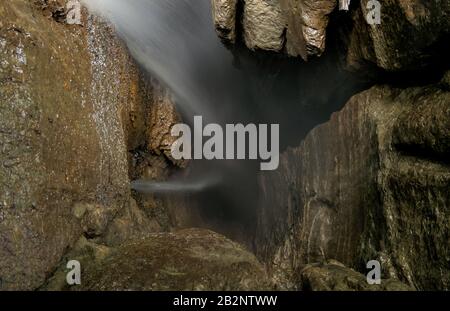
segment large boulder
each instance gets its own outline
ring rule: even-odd
[[[44,289],[50,290],[61,289],[84,290],[270,290],[271,286],[263,267],[252,254],[247,251],[241,246],[216,233],[202,229],[186,229],[177,232],[152,234],[142,239],[135,239],[116,248],[110,248],[100,245],[89,243],[84,240],[80,241],[72,253],[67,256],[67,260],[79,260],[82,268],[81,285],[69,287],[65,281],[66,273],[64,265],[58,270]]]
[[[352,269],[346,267],[340,262],[333,260],[327,260],[326,262],[309,264],[302,269],[300,273],[301,282],[302,286],[302,290],[309,291],[410,291],[412,289],[406,285],[396,280],[388,279],[384,279],[380,280],[380,284],[368,284],[366,276]]]

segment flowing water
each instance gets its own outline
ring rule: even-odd
[[[280,150],[297,145],[313,127],[329,119],[331,113],[339,109],[353,93],[362,87],[356,80],[339,68],[337,59],[330,54],[308,63],[295,59],[269,53],[253,53],[238,45],[232,52],[221,44],[214,30],[210,5],[210,0],[84,0],[89,8],[104,16],[112,22],[139,64],[173,93],[179,110],[187,122],[192,121],[194,115],[202,115],[205,123],[259,123],[280,124]],[[177,179],[166,182],[135,181],[132,187],[141,192],[192,192],[203,213],[215,223],[235,223],[250,230],[258,205],[257,177],[259,164],[254,161],[194,161],[187,179]]]

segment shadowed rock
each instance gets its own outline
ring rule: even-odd
[[[314,129],[298,148],[288,150],[281,157],[279,171],[262,174],[260,181],[263,194],[256,238],[257,253],[268,265],[275,280],[279,283],[296,287],[297,281],[293,277],[303,264],[334,258],[355,269],[363,269],[368,261],[375,259],[380,260],[386,278],[399,279],[418,289],[448,289],[450,277],[449,263],[450,251],[448,240],[450,229],[449,216],[450,196],[447,191],[450,180],[448,134],[450,130],[448,119],[450,95],[445,89],[434,87],[411,88],[402,90],[383,86],[379,86],[354,96],[341,111],[333,115],[330,121]]]
[[[369,284],[365,275],[359,273],[352,269],[346,267],[342,264],[334,260],[328,260],[327,262],[312,264],[308,264],[301,272],[302,290],[313,291],[410,291],[413,289],[396,280],[386,279],[381,280],[381,284]]]
[[[443,45],[448,39],[450,24],[448,17],[450,13],[450,1],[396,0],[381,1],[381,24],[369,24],[366,18],[373,8],[367,4],[369,0],[363,0],[352,6],[350,11],[344,13],[346,17],[333,24],[335,39],[344,48],[345,60],[348,68],[355,70],[366,70],[368,64],[390,71],[420,70],[429,65],[437,54],[436,45]],[[301,56],[305,61],[312,56],[319,56],[324,52],[330,15],[335,13],[338,0],[247,0],[242,2],[244,12],[236,12],[237,1],[213,0],[214,12],[214,19],[219,36],[230,43],[243,35],[246,46],[253,50],[265,50],[285,53],[291,56]],[[339,9],[344,10],[349,8],[349,1],[339,1]],[[240,29],[242,34],[236,33]]]

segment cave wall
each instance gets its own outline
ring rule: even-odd
[[[381,8],[381,24],[367,24],[366,17],[370,11],[367,4],[369,0],[350,1],[350,10],[342,13],[344,17],[330,24],[330,18],[337,14],[339,0],[211,0],[213,9],[213,18],[218,35],[226,43],[244,43],[250,50],[279,52],[291,56],[300,56],[305,60],[322,55],[327,45],[327,33],[339,31],[338,41],[343,48],[343,55],[347,68],[353,70],[365,70],[372,65],[388,71],[398,71],[424,69],[436,55],[436,45],[448,39],[450,28],[448,17],[450,13],[450,1],[446,0],[427,1],[423,0],[380,0]]]
[[[163,181],[189,163],[171,158],[170,147],[175,138],[170,135],[170,128],[181,120],[170,91],[143,70],[133,59],[111,24],[82,8],[81,24],[67,24],[67,0],[12,0],[0,3],[0,290],[142,290],[183,289],[187,290],[272,289],[265,270],[256,257],[242,246],[214,232],[200,229],[177,230],[191,226],[198,216],[196,210],[186,203],[184,195],[170,196],[140,194],[131,190],[132,180]],[[67,262],[78,259],[82,270],[82,286],[69,286],[66,280]]]
[[[145,160],[147,175],[154,179],[164,179],[173,165],[164,155],[165,145],[162,138],[168,133],[166,125],[176,115],[170,98],[144,76],[110,26],[100,19],[83,10],[82,25],[69,25],[65,23],[65,1],[36,1],[16,0],[3,2],[0,6],[0,199],[0,289],[36,289],[52,273],[64,255],[82,235],[90,239],[103,239],[110,243],[117,243],[139,233],[166,230],[172,226],[169,213],[159,200],[145,198],[146,209],[139,209],[130,189],[130,176],[144,175],[142,165],[138,168],[133,162],[138,149]]]
[[[278,283],[294,288],[302,285],[298,274],[307,263],[336,259],[347,266],[363,272],[368,261],[375,259],[381,261],[384,278],[399,279],[415,288],[444,290],[448,289],[450,275],[449,266],[449,233],[450,228],[448,207],[450,203],[448,188],[450,184],[450,171],[448,165],[448,139],[450,124],[450,94],[443,83],[437,86],[397,89],[386,85],[375,87],[353,97],[342,110],[332,116],[330,121],[314,129],[299,147],[286,151],[282,156],[279,171],[260,175],[262,194],[255,245],[258,254],[268,265]]]
[[[448,134],[450,130],[448,82],[448,47],[450,1],[415,1],[387,0],[381,1],[381,24],[368,24],[365,18],[368,12],[367,1],[350,1],[349,11],[337,12],[338,1],[263,1],[224,1],[212,0],[216,31],[226,44],[244,45],[255,52],[270,51],[290,56],[300,56],[305,60],[319,56],[327,50],[327,43],[333,42],[332,47],[342,61],[343,66],[376,86],[354,97],[326,123],[315,128],[297,148],[290,148],[282,154],[278,171],[261,174],[259,178],[261,192],[260,209],[254,245],[258,256],[265,262],[274,281],[283,289],[303,289],[305,278],[304,269],[308,264],[336,259],[354,269],[364,273],[366,262],[375,258],[383,264],[383,278],[398,279],[417,289],[448,289],[450,276],[449,263],[449,215]],[[265,11],[275,12],[267,23],[259,23],[258,18],[269,15]],[[324,265],[317,279],[333,273]],[[333,280],[321,288],[332,288]],[[226,14],[220,14],[223,6],[227,6]],[[266,27],[276,26],[268,32]]]

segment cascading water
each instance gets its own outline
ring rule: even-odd
[[[361,85],[348,74],[339,69],[333,55],[327,55],[308,64],[300,60],[259,52],[251,52],[238,45],[232,52],[223,46],[214,31],[210,4],[210,0],[84,0],[85,4],[92,10],[110,20],[140,65],[155,77],[173,93],[179,110],[188,124],[195,115],[201,115],[206,123],[276,123],[280,124],[280,135],[281,149],[299,144],[309,130],[328,119],[331,113],[343,106],[345,102]],[[222,227],[214,229],[227,233],[223,223],[236,223],[247,230],[251,230],[255,212],[258,206],[257,167],[255,161],[201,161],[191,163],[191,173],[187,180],[178,179],[166,182],[135,181],[132,187],[141,192],[176,192],[180,191],[197,192],[195,199],[203,212],[214,223],[222,222]]]

